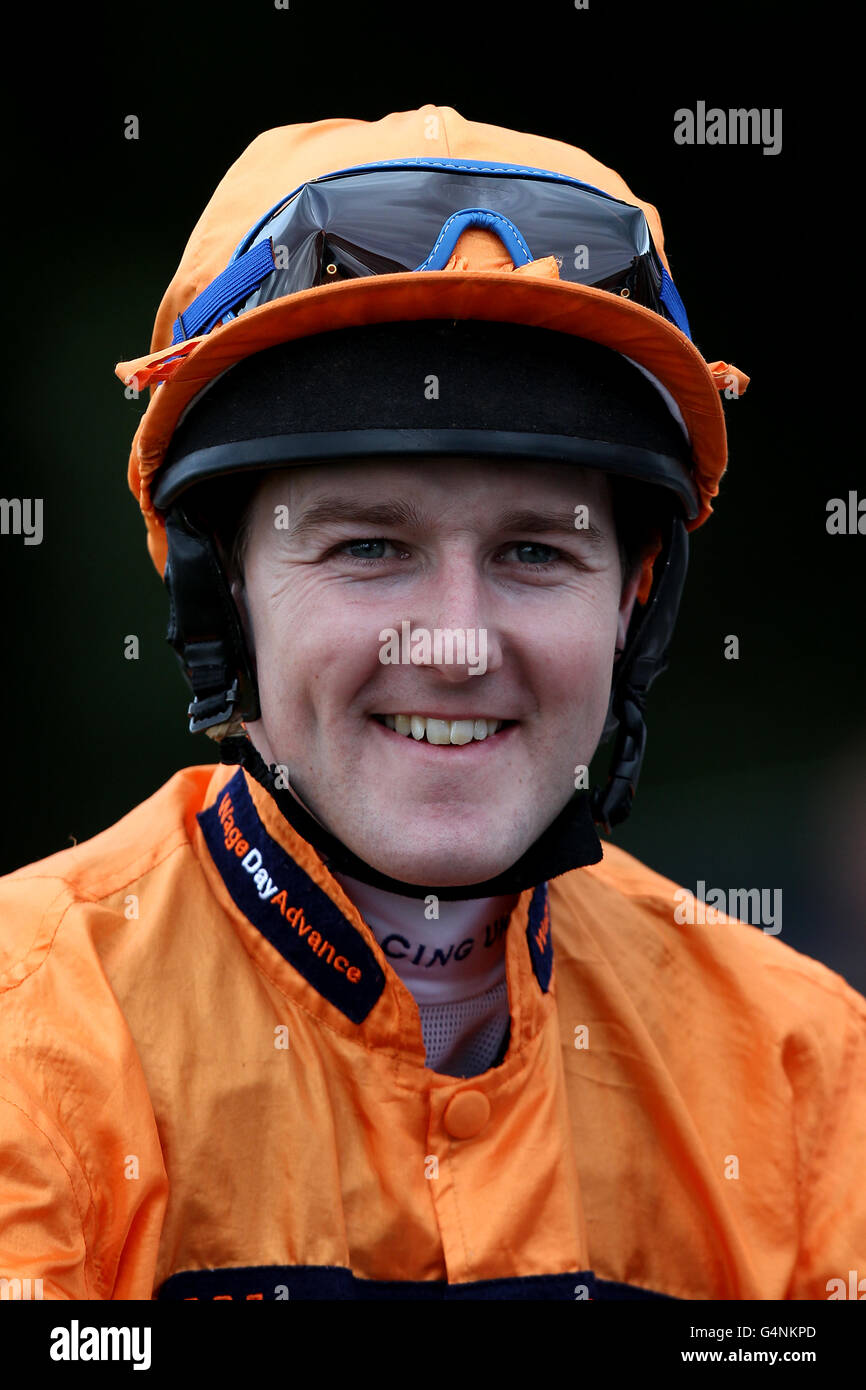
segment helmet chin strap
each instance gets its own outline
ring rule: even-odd
[[[483,882],[466,885],[417,885],[392,878],[364,862],[312,817],[286,787],[276,785],[277,765],[268,766],[247,734],[231,734],[221,739],[221,763],[240,765],[269,793],[283,816],[296,832],[316,850],[330,871],[347,875],[371,886],[404,896],[421,899],[433,895],[445,901],[457,901],[522,892],[572,869],[601,862],[602,851],[593,820],[588,793],[576,792],[563,809],[522,856],[503,872]]]

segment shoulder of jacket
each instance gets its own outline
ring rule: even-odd
[[[684,911],[693,893],[610,842],[603,842],[602,862],[571,871],[552,881],[554,897],[574,910],[567,914],[573,932],[590,931],[594,942],[615,965],[620,958],[626,971],[676,963],[695,982],[699,976],[710,990],[739,991],[757,1004],[761,997],[772,1010],[805,1021],[809,1016],[840,1020],[844,1015],[856,1029],[866,1034],[866,998],[832,968],[787,944],[780,936],[732,916],[706,923],[688,920]],[[560,941],[570,928],[560,919],[557,934]]]
[[[77,906],[97,906],[148,875],[178,849],[190,844],[195,814],[200,809],[214,769],[213,764],[182,768],[155,792],[112,825],[83,842],[26,865],[0,877],[0,977],[17,963],[19,969],[38,939],[53,931],[67,912]]]

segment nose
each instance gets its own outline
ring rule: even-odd
[[[448,683],[459,684],[499,669],[503,660],[501,638],[497,624],[492,619],[492,606],[483,576],[479,574],[476,560],[466,550],[458,553],[453,550],[438,561],[434,574],[429,575],[424,587],[424,599],[413,627],[423,626],[430,640],[416,638],[413,642],[413,663],[437,671]]]

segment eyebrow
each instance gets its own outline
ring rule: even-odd
[[[345,522],[368,525],[385,529],[402,526],[423,531],[431,530],[431,522],[410,503],[396,500],[378,504],[364,503],[343,496],[329,496],[311,504],[288,530],[292,539],[300,539],[329,524]],[[581,538],[593,548],[599,548],[607,544],[606,534],[590,520],[584,527],[575,527],[573,514],[563,510],[549,510],[523,507],[503,513],[493,519],[492,529],[501,532],[528,534],[557,534]]]
[[[553,533],[583,538],[594,548],[600,548],[606,544],[606,534],[596,525],[588,519],[586,526],[576,527],[574,514],[563,510],[549,510],[530,508],[523,508],[500,515],[497,529],[504,531],[528,534],[544,534]]]

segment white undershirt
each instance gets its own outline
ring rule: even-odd
[[[340,873],[333,875],[359,910],[396,973],[417,1002],[428,1067],[442,1074],[456,1076],[476,1075],[490,1067],[500,1051],[510,1020],[505,961],[506,928],[518,895],[456,901],[438,900],[438,918],[430,915],[424,899],[405,897],[366,884]]]

